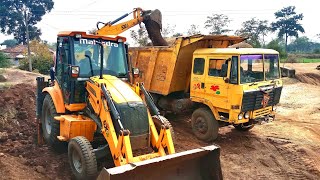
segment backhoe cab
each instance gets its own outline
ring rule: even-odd
[[[114,164],[115,168],[108,169],[104,168],[98,177],[102,179],[123,179],[127,178],[144,179],[192,179],[221,179],[222,177],[219,159],[219,147],[211,146],[175,154],[173,139],[173,130],[168,120],[161,116],[150,95],[145,89],[143,83],[132,83],[130,63],[127,55],[128,49],[124,43],[126,38],[118,36],[107,36],[89,35],[84,32],[62,32],[58,34],[54,86],[42,77],[37,77],[37,111],[39,142],[43,140],[55,149],[61,148],[63,144],[68,143],[68,155],[71,169],[76,179],[89,179],[96,178],[98,174],[97,161],[111,159],[110,163]]]

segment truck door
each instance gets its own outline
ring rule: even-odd
[[[227,73],[230,66],[229,63],[230,65],[231,56],[209,56],[208,59],[208,68],[207,72],[205,76],[205,93],[206,99],[210,101],[215,107],[218,107],[226,109],[227,108],[228,100],[228,94],[229,84],[224,81],[228,78],[228,73]]]
[[[191,78],[190,85],[190,96],[192,97],[203,98],[204,100],[205,96],[205,75],[207,72],[205,67],[206,61],[204,57],[194,57],[193,61]]]
[[[58,40],[58,45],[56,59],[55,70],[55,74],[56,80],[57,80],[63,95],[64,102],[65,104],[69,104],[70,96],[70,78],[68,72],[68,67],[70,63],[70,47],[69,38],[65,37],[59,37]]]

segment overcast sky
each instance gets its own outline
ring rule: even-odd
[[[207,16],[213,13],[225,14],[232,20],[228,29],[236,30],[240,28],[242,22],[255,17],[261,20],[267,20],[272,23],[275,19],[274,12],[288,6],[296,6],[296,13],[303,13],[304,18],[301,22],[306,32],[304,35],[312,39],[316,40],[316,34],[320,33],[319,10],[319,6],[317,1],[287,0],[236,0],[224,0],[220,1],[206,0],[187,1],[163,0],[116,0],[112,1],[108,0],[54,0],[54,7],[51,12],[45,15],[42,20],[36,25],[41,28],[42,32],[41,38],[50,42],[55,42],[57,33],[66,30],[74,30],[87,31],[95,27],[97,21],[107,22],[113,20],[136,7],[140,7],[145,10],[159,9],[162,13],[164,27],[167,24],[176,25],[175,32],[186,33],[191,24],[197,24],[204,35],[209,32],[203,28]],[[0,33],[0,42],[6,39],[12,38],[12,36],[6,36]],[[126,36],[131,42],[129,31],[120,35]],[[272,32],[267,39],[269,40],[277,36]],[[132,28],[137,30],[138,27]]]

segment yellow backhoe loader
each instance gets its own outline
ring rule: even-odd
[[[151,96],[144,87],[143,83],[134,83],[132,78],[135,74],[128,56],[128,48],[125,43],[126,39],[120,36],[108,36],[107,32],[99,36],[99,29],[96,35],[89,34],[77,31],[59,33],[57,39],[57,49],[54,79],[46,81],[43,77],[37,77],[37,111],[39,142],[43,140],[55,149],[61,148],[64,144],[68,143],[68,156],[72,172],[77,179],[126,179],[222,179],[219,157],[220,149],[215,146],[210,146],[179,153],[175,153],[172,128],[168,120],[161,116],[158,109],[155,105]],[[107,160],[112,158],[113,168],[103,168],[99,174],[98,162],[102,159]],[[134,19],[141,16],[141,12]]]

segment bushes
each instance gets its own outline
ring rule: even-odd
[[[279,52],[280,56],[281,60],[282,59],[287,57],[287,52],[286,54],[284,43],[280,40],[272,40],[271,42],[267,44],[267,48],[272,49],[273,49]]]
[[[36,72],[38,72],[42,74],[49,74],[49,69],[50,71],[51,64],[53,64],[52,54],[51,54],[47,45],[42,43],[38,41],[31,41],[30,44],[30,48],[32,53],[33,51],[33,55],[31,56],[32,64],[32,70]],[[29,62],[27,58],[26,58],[22,60],[21,59],[19,68],[23,70],[29,70]]]
[[[45,59],[42,57],[36,56],[32,56],[31,61],[32,59],[32,70],[37,72],[38,71],[39,73],[48,75],[49,73],[50,68],[52,63],[52,60],[50,59]],[[20,61],[20,65],[19,68],[23,70],[29,70],[29,63],[28,59],[24,59]]]
[[[0,52],[0,68],[9,68],[12,64],[10,60],[9,58],[8,60],[8,58],[4,53]]]

